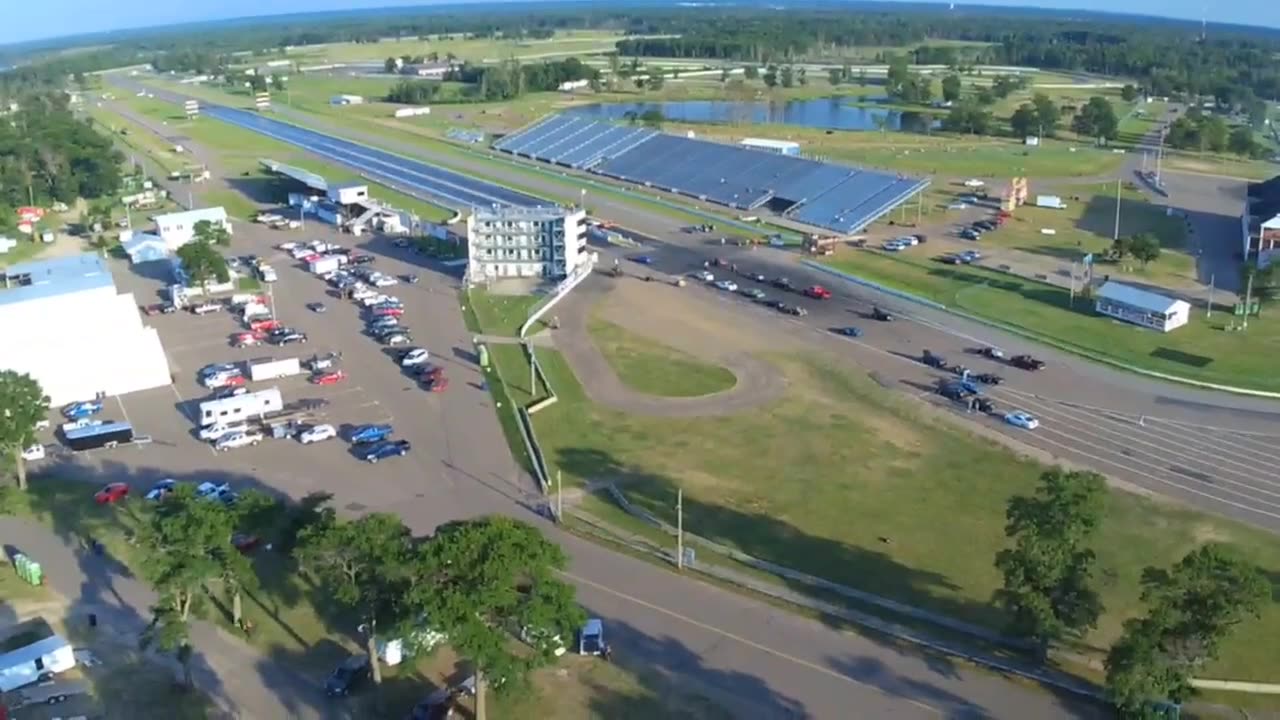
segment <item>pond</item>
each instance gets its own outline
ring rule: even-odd
[[[745,123],[789,125],[821,129],[863,131],[881,129],[880,122],[887,131],[926,132],[937,120],[930,114],[850,104],[851,98],[831,97],[814,99],[777,102],[756,101],[702,100],[592,104],[574,108],[571,112],[607,119],[619,120],[641,115],[648,111],[657,110],[669,121],[693,123]],[[864,97],[863,101],[885,101],[884,97]]]

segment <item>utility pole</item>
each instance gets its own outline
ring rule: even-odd
[[[1206,313],[1206,318],[1211,318],[1212,314],[1213,301],[1213,297],[1215,286],[1216,274],[1211,274],[1211,281],[1209,290],[1208,303]]]
[[[1243,316],[1242,329],[1247,329],[1251,300],[1251,295],[1254,277],[1257,271],[1250,272],[1247,279],[1245,299],[1244,300],[1244,311]]]
[[[1069,307],[1074,307],[1076,272],[1076,262],[1073,261],[1070,276],[1070,290]]]
[[[278,321],[278,317],[276,313],[276,307],[274,299],[274,283],[267,283],[268,289],[268,294],[271,306],[271,318]]]
[[[530,396],[531,400],[537,396],[536,381],[536,358],[534,357],[532,345],[527,341],[525,341],[525,348],[529,356],[530,372]]]
[[[922,222],[923,191],[917,194],[917,219],[916,226],[919,227]]]
[[[304,203],[299,205],[299,216],[300,230],[305,231],[305,199]]]
[[[556,483],[556,518],[557,522],[562,522],[563,515],[562,480],[562,472],[557,468]]]
[[[1157,187],[1161,187],[1161,173],[1163,149],[1163,144],[1165,137],[1165,130],[1161,129],[1159,137],[1159,144],[1157,149],[1155,177]]]
[[[1120,199],[1122,181],[1117,179],[1116,201],[1115,210],[1115,217],[1113,233],[1113,241],[1118,240],[1120,225],[1120,207],[1121,197]]]
[[[683,570],[684,565],[683,550],[683,514],[682,489],[678,487],[677,494],[677,563],[678,569]]]

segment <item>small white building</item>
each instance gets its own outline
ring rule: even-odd
[[[1120,320],[1167,333],[1188,323],[1191,306],[1187,302],[1109,280],[1099,288],[1095,296],[1097,312]]]
[[[800,147],[799,143],[792,141],[787,141],[759,138],[745,138],[738,143],[744,147],[757,150],[761,150],[789,156],[800,156]]]
[[[330,97],[330,104],[337,106],[356,105],[364,103],[364,97],[356,95],[341,94]]]
[[[197,223],[205,221],[221,226],[231,233],[232,227],[225,209],[221,207],[211,207],[159,215],[155,217],[156,234],[163,239],[171,252],[191,241],[194,236],[194,228]]]
[[[327,190],[327,197],[332,202],[344,205],[352,205],[367,202],[369,198],[368,184],[352,183],[330,186]]]
[[[1037,195],[1035,201],[1035,207],[1054,209],[1066,209],[1066,205],[1059,196],[1053,195]]]
[[[430,114],[430,108],[423,106],[421,107],[409,107],[396,109],[393,114],[393,117],[398,118],[421,116]]]
[[[571,275],[578,265],[586,261],[585,249],[586,211],[580,208],[550,207],[530,208],[497,207],[476,211],[466,219],[469,262],[468,275],[473,283],[504,278],[536,278],[559,279]]]

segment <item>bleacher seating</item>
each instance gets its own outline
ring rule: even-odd
[[[928,185],[927,181],[724,144],[665,134],[647,128],[609,123],[570,113],[552,116],[504,138],[494,145],[495,149],[577,169],[587,169],[606,176],[719,203],[733,208],[750,210],[776,198],[792,205],[786,212],[794,220],[844,233],[856,232]]]

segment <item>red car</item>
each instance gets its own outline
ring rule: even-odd
[[[309,264],[323,257],[320,253],[312,253],[311,254],[304,256],[300,258],[301,262],[305,264]]]
[[[246,385],[247,380],[242,374],[229,375],[219,387],[223,388],[242,387]]]
[[[436,376],[429,376],[425,378],[423,386],[426,391],[435,393],[444,392],[447,388],[449,383],[447,378],[442,375]]]
[[[420,376],[425,381],[429,379],[435,380],[442,379],[444,371],[443,367],[431,365],[425,365],[421,367]]]
[[[825,300],[831,298],[831,292],[819,284],[806,289],[803,294],[812,298]]]
[[[112,504],[126,498],[129,492],[129,487],[126,483],[120,482],[114,482],[106,485],[94,495],[94,501],[98,504]]]
[[[250,347],[262,344],[266,338],[266,334],[259,332],[245,332],[232,335],[232,346],[239,348]]]
[[[404,313],[404,309],[399,307],[380,307],[374,309],[371,314],[375,317],[401,317]]]
[[[282,324],[277,320],[268,318],[264,319],[254,320],[249,323],[250,330],[256,332],[269,332],[281,328]]]
[[[339,383],[346,378],[345,372],[338,370],[324,373],[318,373],[311,376],[311,383],[319,385],[331,385]]]
[[[241,553],[247,555],[253,552],[261,543],[261,538],[255,535],[243,533],[235,533],[231,538],[231,544]]]

